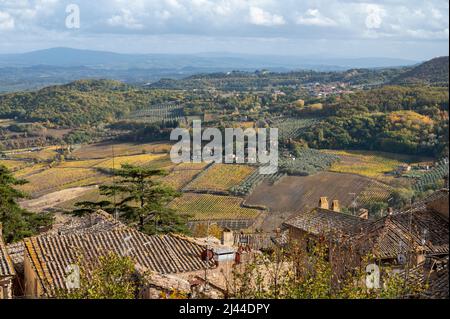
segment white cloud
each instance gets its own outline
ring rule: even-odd
[[[262,9],[258,7],[252,7],[250,8],[249,19],[250,23],[255,25],[266,26],[277,26],[286,24],[284,17],[279,15],[273,14]]]
[[[308,9],[304,15],[302,15],[298,16],[296,23],[300,25],[315,26],[323,27],[336,26],[337,24],[334,20],[323,15],[321,13],[318,9]]]
[[[144,25],[140,23],[134,18],[132,13],[130,10],[126,9],[122,9],[122,10],[121,14],[117,15],[115,15],[112,17],[108,19],[108,23],[110,26],[119,27],[124,27],[128,29],[133,29],[137,30],[145,28],[144,27]]]
[[[13,18],[9,13],[0,11],[0,31],[13,30],[15,27],[15,22]]]

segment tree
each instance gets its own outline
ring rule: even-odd
[[[100,187],[100,193],[108,199],[97,203],[90,202],[77,203],[78,208],[71,213],[79,216],[94,212],[100,208],[112,214],[118,213],[120,217],[128,223],[149,235],[171,233],[189,233],[186,224],[188,216],[182,216],[167,207],[168,203],[180,194],[173,189],[164,185],[160,182],[155,180],[155,177],[163,176],[167,174],[164,170],[156,169],[149,167],[140,167],[126,164],[120,169],[114,170],[114,175],[118,177],[118,181],[111,185],[104,185]]]
[[[53,218],[50,214],[44,213],[32,213],[23,209],[18,205],[17,201],[21,199],[26,198],[26,194],[16,189],[15,187],[26,183],[26,181],[16,179],[8,169],[4,166],[0,165],[0,222],[3,226],[3,234],[4,240],[8,243],[16,242],[26,237],[29,237],[38,234],[43,227],[52,226]]]
[[[393,299],[419,295],[425,287],[421,282],[412,282],[403,278],[386,267],[380,268],[382,283],[379,288],[371,288],[366,285],[367,274],[365,266],[373,263],[373,256],[369,255],[361,258],[359,262],[352,265],[346,255],[340,255],[341,249],[334,244],[330,245],[328,240],[324,238],[318,238],[304,247],[293,242],[283,248],[277,247],[271,252],[263,254],[256,254],[247,262],[234,268],[230,280],[227,284],[227,294],[233,298],[246,299],[382,299]]]
[[[123,257],[110,252],[109,254],[100,257],[98,261],[93,261],[90,263],[84,259],[80,268],[79,289],[63,290],[57,293],[58,298],[63,299],[135,299],[138,295],[139,290],[142,285],[140,281],[141,277],[137,275],[135,268],[135,264],[130,257]]]

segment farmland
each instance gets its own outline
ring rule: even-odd
[[[92,169],[86,168],[51,168],[32,175],[26,178],[29,183],[19,187],[20,189],[34,196],[68,188],[78,186],[84,186],[100,182],[107,177]]]
[[[134,143],[99,143],[97,144],[85,145],[73,151],[70,155],[80,160],[95,159],[112,158],[113,153],[117,156],[125,156],[136,155],[146,153],[166,153],[170,151],[171,146],[170,144],[160,143],[132,144]]]
[[[140,122],[152,123],[156,123],[166,121],[181,121],[184,117],[183,106],[175,104],[167,103],[167,104],[152,106],[134,112],[130,115],[130,119]]]
[[[421,159],[417,157],[387,153],[363,151],[323,151],[329,154],[339,155],[340,161],[334,163],[331,168],[331,171],[341,173],[348,173],[360,175],[378,179],[386,177],[386,174],[394,172],[401,164],[412,163],[421,161]]]
[[[326,196],[331,200],[336,199],[340,201],[342,207],[348,207],[354,199],[354,192],[357,196],[373,184],[372,179],[350,174],[343,174],[328,172],[322,172],[311,176],[287,176],[275,184],[264,182],[254,189],[251,195],[247,197],[246,203],[250,205],[260,205],[268,207],[270,211],[268,217],[264,223],[264,229],[268,230],[272,230],[280,225],[284,220],[297,213],[301,213],[317,207],[320,197]]]
[[[447,176],[448,178],[449,170],[449,165],[448,167],[449,162],[448,157],[438,162],[436,166],[430,171],[424,173],[419,176],[417,181],[414,186],[415,191],[423,191],[429,188],[433,188],[437,186],[441,182],[443,185],[443,179]]]
[[[215,164],[204,172],[202,175],[197,178],[185,188],[185,191],[190,191],[201,192],[205,191],[218,192],[228,192],[232,188],[238,185],[254,172],[257,168],[252,166],[242,165]]]
[[[296,175],[303,176],[311,175],[317,173],[321,171],[327,170],[335,163],[339,161],[339,157],[333,154],[324,153],[317,150],[311,149],[303,149],[297,152],[296,156],[285,156],[280,159],[280,168],[282,172],[292,175]]]
[[[279,136],[281,140],[294,139],[298,137],[304,129],[313,125],[318,122],[316,119],[281,119],[283,120],[278,120],[271,126],[279,129]]]
[[[206,194],[201,194],[185,193],[182,197],[175,199],[170,205],[170,207],[180,213],[191,215],[191,220],[198,221],[218,220],[229,219],[234,220],[243,219],[245,220],[257,218],[260,213],[260,211],[256,209],[242,207],[243,199],[238,197],[222,196]]]

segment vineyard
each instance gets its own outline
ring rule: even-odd
[[[301,135],[304,129],[310,127],[319,121],[316,119],[281,119],[283,120],[278,120],[273,123],[271,127],[279,129],[279,136],[280,140],[294,139]]]
[[[387,203],[391,195],[393,188],[382,183],[377,182],[373,182],[368,186],[364,189],[358,197],[356,203],[358,207],[364,207],[370,204],[378,202],[382,202]]]
[[[216,164],[207,169],[186,187],[183,191],[206,192],[212,192],[225,193],[237,186],[248,177],[256,170],[256,167],[245,165]]]
[[[160,181],[166,185],[171,187],[179,191],[192,181],[195,177],[199,175],[207,165],[203,163],[199,164],[192,164],[188,163],[186,164],[180,164],[174,168],[172,170],[169,175],[163,177]]]
[[[184,119],[184,114],[182,105],[168,103],[162,105],[152,106],[148,108],[137,111],[131,114],[130,119],[148,123],[155,123],[167,121],[180,121]]]
[[[51,168],[27,177],[29,183],[19,187],[20,189],[34,196],[52,192],[72,187],[89,185],[93,183],[97,183],[104,180],[105,176],[93,169],[85,168]]]
[[[100,143],[98,144],[85,145],[75,150],[71,154],[71,156],[77,159],[82,160],[99,159],[112,158],[113,153],[117,156],[126,156],[137,155],[147,153],[168,153],[171,148],[171,144],[157,143],[136,144],[128,143],[119,143],[115,144],[107,143]]]
[[[286,175],[283,173],[278,173],[270,175],[264,175],[260,174],[259,170],[260,169],[256,170],[249,176],[245,179],[237,186],[231,188],[230,191],[232,195],[237,196],[246,196],[252,193],[255,188],[265,181],[268,181],[273,184]]]
[[[424,191],[431,186],[433,188],[437,186],[439,182],[449,175],[449,161],[447,157],[438,162],[434,168],[430,171],[423,173],[418,179],[414,186],[414,191]]]
[[[281,158],[279,163],[281,172],[291,175],[306,176],[315,174],[321,171],[327,170],[335,163],[339,161],[339,157],[336,155],[321,152],[317,150],[311,149],[304,149],[295,157],[290,154]]]
[[[246,220],[250,219],[254,219],[258,217],[260,213],[260,211],[256,209],[246,208],[242,207],[243,199],[236,197],[222,196],[206,194],[201,194],[185,193],[183,196],[176,199],[168,206],[180,213],[191,215],[191,220],[195,221],[208,220],[238,220],[242,219]]]

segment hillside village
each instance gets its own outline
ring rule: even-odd
[[[229,284],[234,271],[245,268],[245,264],[250,261],[253,255],[295,244],[307,249],[308,242],[324,236],[340,247],[338,251],[331,249],[327,258],[343,261],[334,265],[336,272],[342,271],[342,267],[361,267],[364,254],[370,253],[373,263],[392,268],[394,272],[410,280],[420,280],[426,287],[419,295],[402,296],[408,298],[449,298],[448,276],[449,240],[448,210],[448,189],[444,189],[411,206],[374,221],[368,220],[367,211],[359,217],[342,214],[336,200],[330,205],[327,198],[321,198],[316,208],[298,215],[285,222],[275,235],[264,241],[256,234],[246,235],[227,230],[222,231],[221,240],[214,238],[193,238],[173,234],[148,236],[121,223],[102,211],[66,224],[35,237],[26,238],[18,243],[7,245],[0,239],[0,288],[2,298],[53,298],[62,289],[67,289],[70,265],[76,264],[78,254],[95,261],[103,255],[111,253],[132,258],[136,274],[149,277],[149,281],[141,288],[135,297],[159,299],[176,291],[187,298],[224,298],[232,296],[232,288]],[[353,249],[357,246],[364,249]]]

